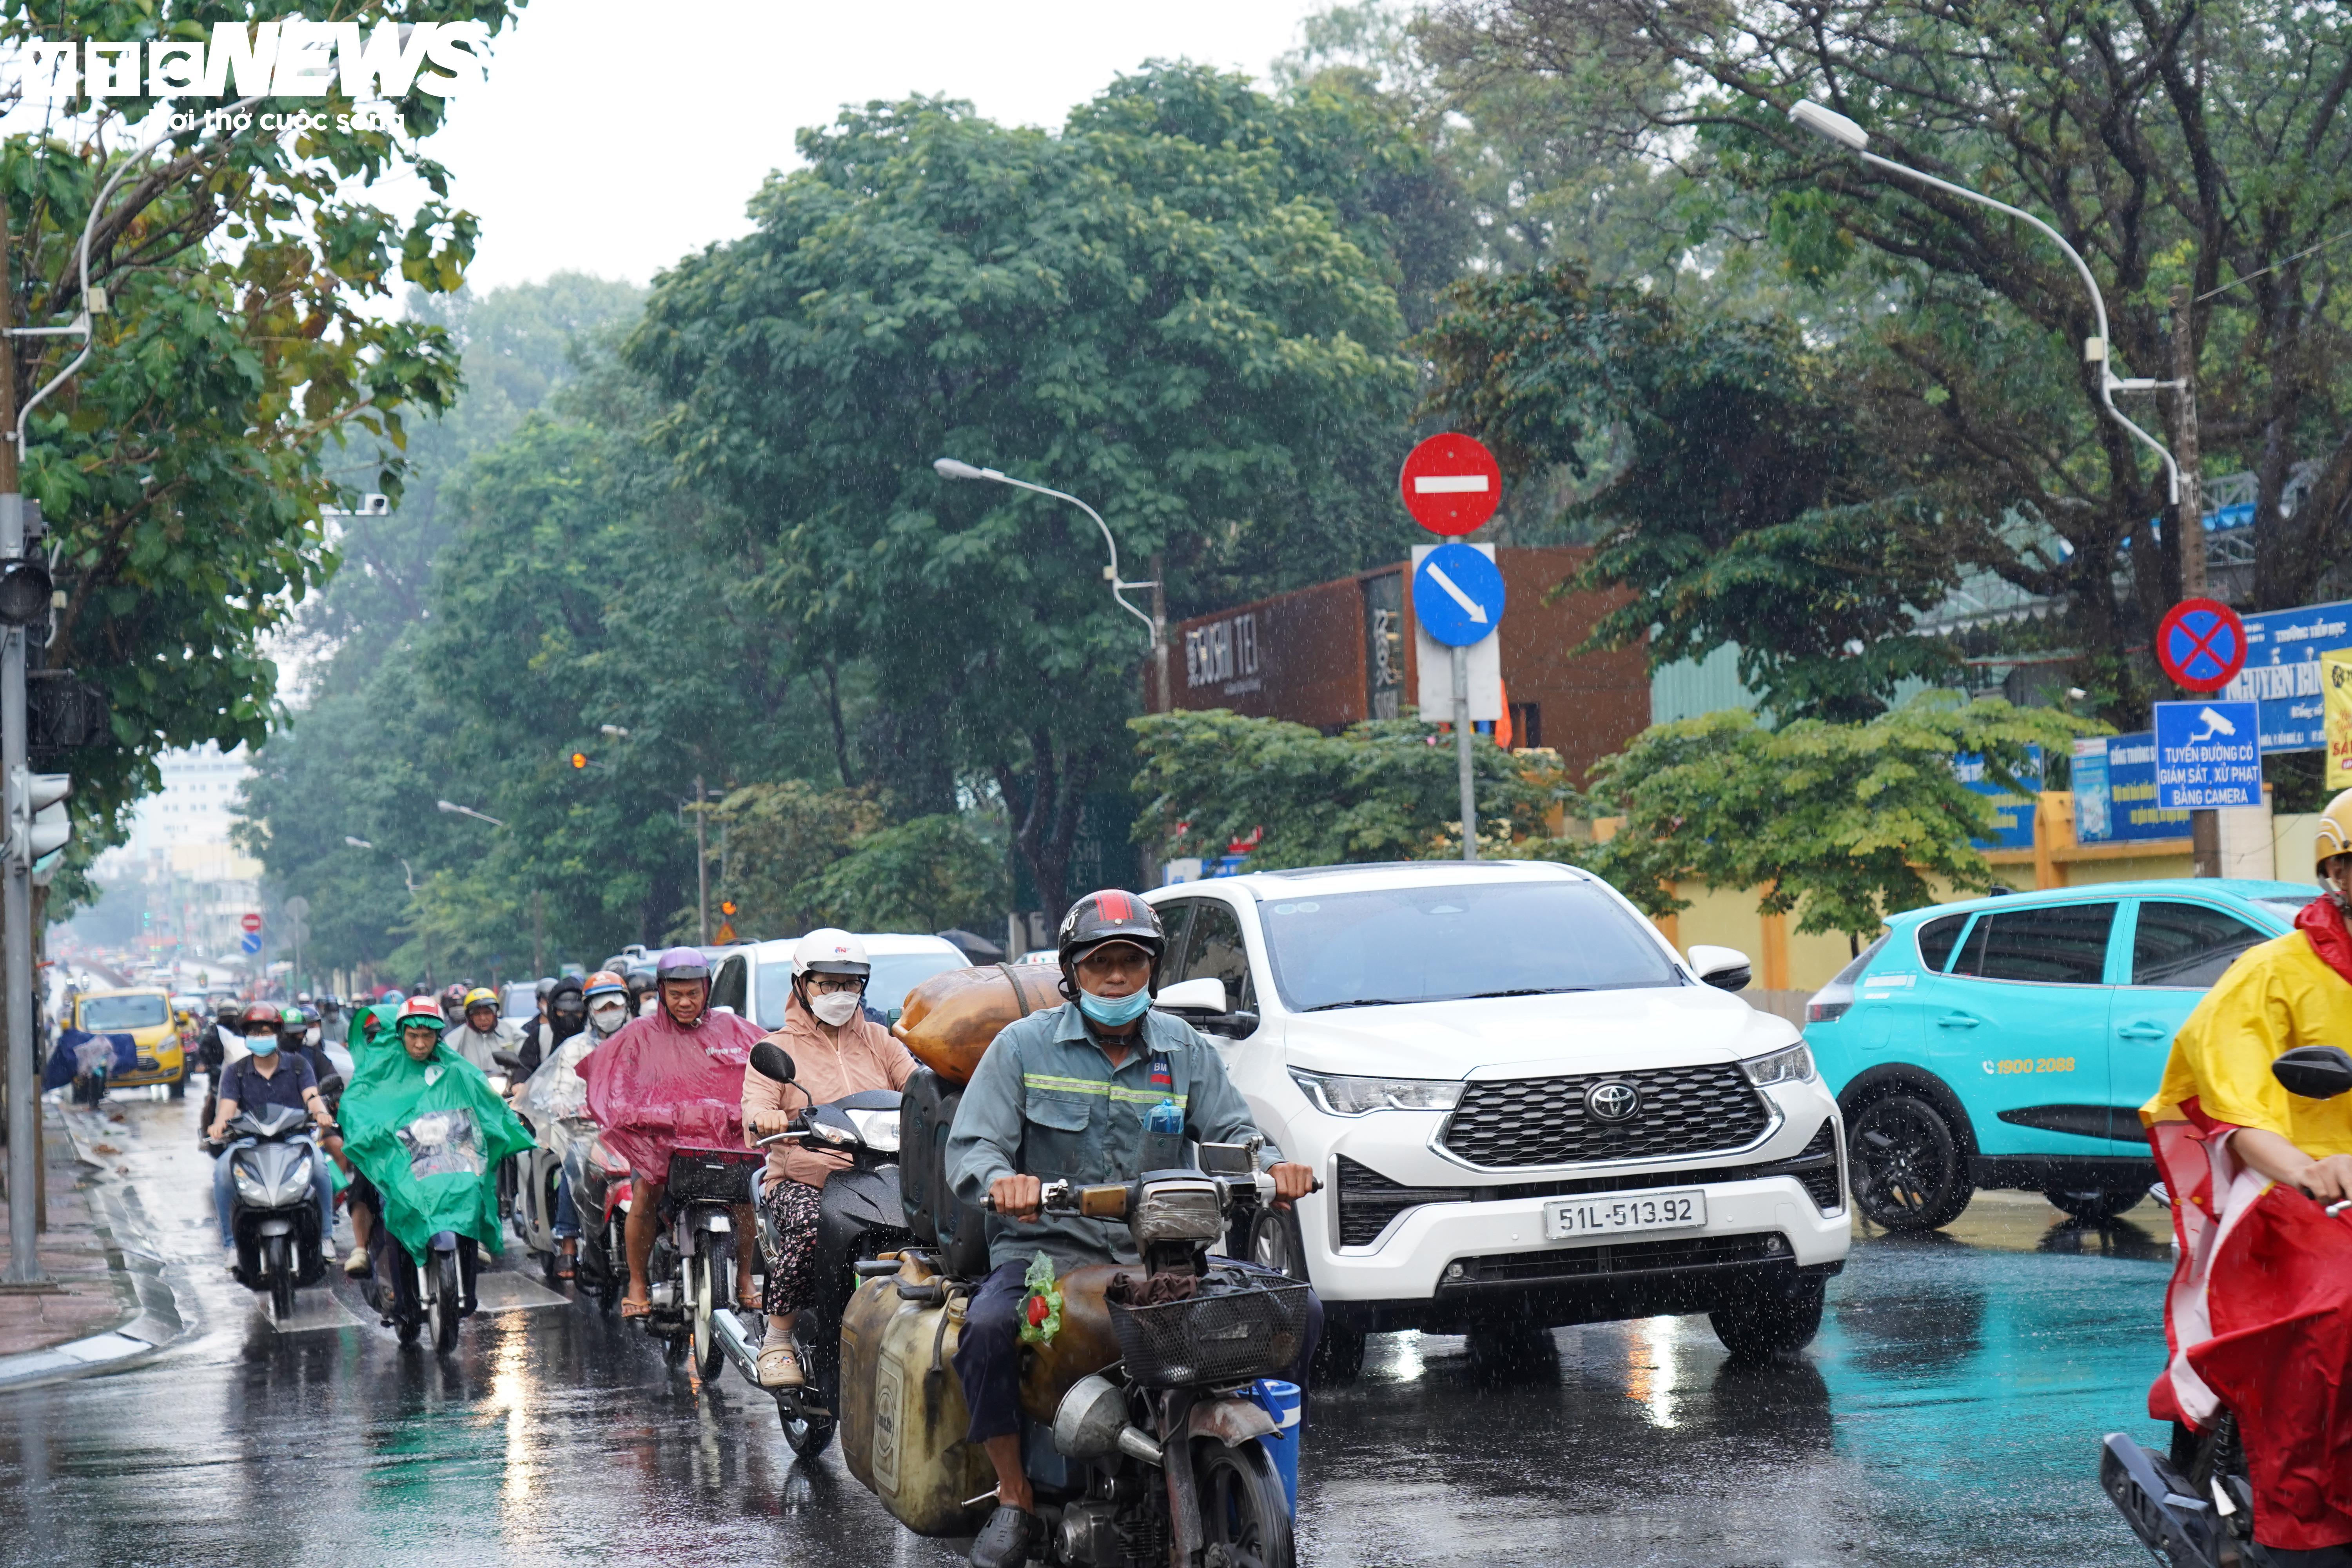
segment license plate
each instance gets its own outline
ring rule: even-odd
[[[1627,1194],[1608,1194],[1549,1202],[1545,1208],[1545,1233],[1547,1240],[1569,1240],[1601,1235],[1698,1227],[1707,1223],[1704,1189],[1678,1189]]]

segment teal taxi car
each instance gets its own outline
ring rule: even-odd
[[[2204,993],[2245,949],[2285,932],[2316,891],[2310,884],[2201,879],[2115,883],[1979,899],[1906,912],[1808,1003],[1804,1036],[1845,1117],[1854,1200],[1863,1215],[1890,1230],[1925,1230],[1950,1223],[1981,1187],[2036,1190],[2081,1220],[2106,1220],[2135,1205],[2156,1176],[2137,1109],[2156,1089],[2175,1033]]]

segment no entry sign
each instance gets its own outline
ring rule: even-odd
[[[2246,661],[2247,641],[2244,625],[2235,610],[2218,601],[2202,597],[2181,600],[2162,618],[2155,638],[2155,654],[2165,674],[2186,690],[2201,693],[2220,690],[2237,676]]]
[[[1437,534],[1450,537],[1466,534],[1485,523],[1499,505],[1501,475],[1495,458],[1482,443],[1465,435],[1449,432],[1432,437],[1418,444],[1405,460],[1401,475],[1401,490],[1407,510],[1419,524]]]
[[[257,912],[248,912],[240,917],[240,927],[245,932],[253,933],[260,931],[264,923],[262,915]]]

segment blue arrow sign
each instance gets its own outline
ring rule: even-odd
[[[241,951],[249,955],[257,955],[260,953],[262,947],[261,934],[257,932],[249,932],[243,935],[241,939]]]
[[[1470,647],[1496,632],[1507,601],[1503,578],[1495,562],[1476,548],[1454,542],[1432,550],[1415,571],[1412,586],[1414,608],[1419,624],[1435,641],[1449,647]]]

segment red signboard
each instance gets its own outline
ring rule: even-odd
[[[263,916],[257,912],[248,912],[240,917],[240,928],[247,933],[258,933],[263,928]]]
[[[1404,462],[1400,481],[1403,501],[1411,516],[1424,528],[1442,536],[1460,536],[1477,529],[1492,516],[1499,503],[1501,476],[1495,458],[1482,443],[1465,435],[1449,432],[1432,437],[1418,444]]]
[[[2247,640],[2244,624],[2235,610],[2214,599],[2200,597],[2186,599],[2174,605],[2159,624],[2153,647],[2164,673],[2185,690],[2203,694],[2221,689],[2239,674],[2247,660]]]

